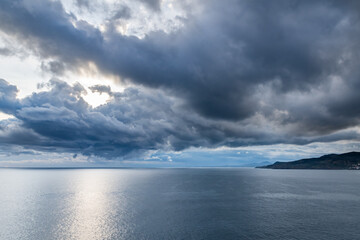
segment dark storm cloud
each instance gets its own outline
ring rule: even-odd
[[[48,62],[43,62],[41,63],[41,67],[42,71],[49,72],[53,74],[53,75],[60,76],[64,74],[66,69],[65,64],[61,63],[63,62],[54,61],[50,61]]]
[[[33,94],[19,101],[11,94],[6,104],[1,104],[1,110],[13,115],[16,119],[0,121],[1,125],[0,132],[0,142],[4,144],[17,145],[41,151],[63,151],[93,155],[109,158],[124,157],[135,153],[138,154],[148,150],[180,150],[193,145],[206,145],[207,139],[201,139],[196,132],[196,126],[191,126],[191,121],[182,116],[183,112],[179,113],[174,112],[175,102],[159,93],[148,92],[130,88],[121,93],[111,92],[112,100],[106,104],[96,108],[91,107],[80,97],[84,92],[84,88],[78,84],[71,86],[59,80],[54,79],[50,81],[51,90]],[[1,90],[16,94],[17,88],[3,81]],[[94,86],[93,90],[102,91],[109,90],[106,86]]]
[[[357,133],[346,129],[358,126],[360,117],[359,94],[359,10],[357,1],[291,1],[285,0],[273,1],[197,1],[192,4],[201,6],[202,12],[189,15],[184,27],[173,33],[151,32],[142,39],[117,33],[112,26],[104,32],[66,12],[59,2],[6,1],[0,1],[0,27],[2,31],[26,44],[43,59],[54,59],[65,64],[69,69],[93,63],[104,73],[118,75],[124,80],[160,91],[161,101],[150,94],[138,93],[133,89],[113,95],[113,101],[92,112],[79,96],[83,89],[78,85],[78,93],[67,93],[77,110],[69,109],[65,102],[60,108],[49,99],[43,98],[48,94],[34,95],[26,100],[32,102],[27,110],[22,108],[13,113],[21,123],[22,127],[59,143],[51,145],[67,148],[67,144],[85,152],[111,152],[107,146],[116,146],[124,153],[144,149],[182,149],[192,146],[237,146],[249,144],[293,143],[304,144],[314,141],[330,141],[342,139],[357,139]],[[12,107],[16,109],[18,103],[16,99],[2,96],[6,101],[1,106],[2,111],[9,113]],[[105,127],[115,124],[111,120],[115,114],[123,126],[122,130]],[[174,96],[181,105],[175,113],[171,107],[169,96]],[[110,93],[110,89],[95,85],[91,90]],[[73,89],[63,83],[54,84],[54,89]],[[155,9],[160,8],[160,1],[145,1]],[[137,121],[142,132],[135,131],[130,123]],[[45,124],[56,124],[61,126],[57,132],[49,127]],[[28,120],[34,115],[43,117],[42,122]],[[154,105],[144,107],[135,105],[153,101]],[[129,140],[117,141],[110,137],[115,135]],[[156,123],[144,124],[145,119],[156,119]],[[81,108],[86,114],[84,119],[78,118]],[[105,134],[95,130],[104,124]],[[64,122],[57,122],[61,116],[68,116]],[[39,107],[40,102],[51,104],[46,107]],[[91,124],[91,130],[82,127]],[[103,135],[104,139],[98,139],[97,134]],[[185,131],[173,130],[184,127]],[[132,102],[126,105],[124,99]]]
[[[207,119],[187,110],[180,104],[178,99],[167,96],[164,92],[147,89],[128,88],[123,92],[112,92],[109,87],[99,85],[92,87],[92,91],[106,92],[111,95],[110,101],[96,108],[89,106],[81,96],[87,92],[79,83],[71,86],[64,82],[53,78],[48,84],[49,90],[37,93],[20,100],[15,97],[17,89],[2,79],[0,91],[2,98],[0,109],[5,112],[14,116],[15,118],[0,121],[0,144],[16,150],[13,154],[18,154],[17,151],[32,150],[40,151],[80,153],[86,156],[98,156],[109,159],[118,158],[128,158],[142,154],[150,150],[172,150],[179,151],[191,147],[211,147],[228,146],[232,147],[258,144],[289,143],[305,144],[316,140],[327,141],[333,141],[341,139],[359,139],[358,133],[351,131],[329,135],[321,138],[314,136],[291,136],[277,131],[265,130],[259,130],[258,126],[245,122],[233,123]],[[22,145],[23,149],[11,148]]]

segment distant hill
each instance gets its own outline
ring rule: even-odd
[[[338,154],[332,154],[321,156],[323,157],[315,158],[303,159],[295,161],[289,162],[275,162],[274,164],[258,167],[257,168],[281,169],[355,169],[360,170],[360,152],[348,152],[350,153]]]

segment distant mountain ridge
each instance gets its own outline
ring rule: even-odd
[[[330,154],[322,156],[318,158],[311,158],[288,162],[276,162],[273,164],[264,166],[256,167],[258,168],[281,169],[349,169],[360,170],[360,152],[349,152],[342,154]]]

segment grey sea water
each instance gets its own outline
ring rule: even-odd
[[[360,171],[298,170],[282,170],[227,168],[217,169],[66,169],[48,170],[0,169],[0,239],[8,240],[28,239],[32,240],[51,239],[201,239],[360,239]]]

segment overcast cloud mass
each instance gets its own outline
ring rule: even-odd
[[[0,79],[0,112],[11,116],[0,121],[0,151],[14,154],[66,153],[74,156],[96,157],[107,160],[137,159],[155,152],[174,153],[190,149],[212,149],[289,144],[301,146],[317,143],[333,144],[341,140],[353,145],[360,140],[360,53],[360,4],[354,0],[321,0],[307,1],[285,0],[272,1],[262,0],[191,1],[151,0],[100,2],[92,1],[1,0],[0,5],[0,56],[5,59],[15,56],[20,59],[33,57],[48,80],[41,82],[35,92],[22,98],[17,95],[22,86],[13,84],[11,79]],[[112,80],[112,87],[106,81],[88,87],[77,81],[76,76],[93,71]],[[101,105],[93,106],[84,99],[89,93],[108,97]],[[31,81],[24,73],[22,82]],[[66,76],[75,76],[68,82]],[[0,66],[1,72],[9,71]],[[115,87],[122,86],[122,91]]]

